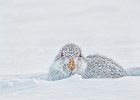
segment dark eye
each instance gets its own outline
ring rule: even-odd
[[[80,57],[82,57],[81,52],[79,56]]]
[[[63,55],[65,54],[61,53],[61,57],[65,56]]]

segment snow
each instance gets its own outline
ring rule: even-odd
[[[62,80],[54,82],[42,80],[46,78],[39,75],[38,78],[33,79],[27,74],[40,73],[44,74],[48,72],[48,69],[54,60],[61,47],[68,43],[75,43],[81,47],[84,56],[91,54],[98,53],[113,59],[121,65],[125,69],[131,68],[140,67],[140,18],[140,0],[0,0],[0,100],[32,100],[30,99],[39,100],[108,100],[140,100],[139,92],[140,94],[140,77],[128,76],[123,78],[115,79],[81,79],[78,75]],[[8,75],[8,79],[5,80],[5,75]],[[11,80],[11,75],[16,75],[12,79]],[[24,76],[22,76],[19,78],[19,74]],[[25,77],[27,78],[21,78],[21,77]]]
[[[1,100],[32,100],[77,100],[113,100],[139,100],[140,96],[139,97],[140,87],[139,81],[140,83],[140,77],[129,77],[131,76],[115,79],[81,79],[81,76],[79,75],[75,75],[69,78],[58,81],[54,81],[34,80],[19,80],[15,83],[21,84],[19,85],[18,85],[13,82],[13,83],[12,87],[10,84],[9,86],[11,90],[9,90],[5,88],[5,91],[2,91],[0,95]]]
[[[126,69],[126,73],[127,72],[129,76],[140,76],[140,67],[134,67],[136,68],[132,68]]]

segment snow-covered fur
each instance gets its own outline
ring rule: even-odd
[[[87,63],[87,67],[83,76],[83,78],[117,78],[122,77],[127,75],[126,73],[120,65],[119,65],[114,61],[113,60],[100,55],[90,55],[86,57]]]
[[[82,76],[82,78],[113,78],[117,78],[121,77],[126,76],[126,73],[120,65],[119,65],[114,61],[103,56],[97,55],[91,55],[84,58],[81,52],[81,51],[80,47],[74,44],[67,44],[62,48],[56,57],[54,61],[54,62],[50,68],[48,75],[48,80],[58,80],[70,77],[75,74],[78,74]],[[73,71],[68,66],[68,64],[71,58],[73,58],[76,66]]]

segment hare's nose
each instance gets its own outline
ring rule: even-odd
[[[70,58],[69,60],[68,67],[69,69],[74,70],[76,66],[75,62],[73,58]]]

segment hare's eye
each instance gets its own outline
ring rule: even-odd
[[[81,52],[79,56],[80,57],[82,57]]]
[[[65,56],[63,55],[65,54],[61,53],[61,57]]]

